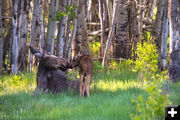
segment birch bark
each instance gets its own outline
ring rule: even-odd
[[[18,43],[17,36],[18,38],[17,30],[18,16],[18,11],[17,13],[19,0],[15,0],[14,2],[13,0],[13,15],[12,20],[13,30],[13,34],[12,38],[13,36],[12,45],[12,59],[11,68],[11,72],[14,74],[16,74],[18,70],[17,69],[18,54]]]

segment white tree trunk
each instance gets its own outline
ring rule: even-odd
[[[163,18],[164,2],[164,0],[158,0],[157,7],[156,19],[153,27],[153,33],[155,40],[155,42],[159,50],[160,50],[161,41],[159,40],[161,40],[160,36],[162,32],[161,29],[162,22]]]
[[[59,0],[51,0],[50,3],[49,13],[48,24],[46,39],[46,50],[52,54],[54,53],[54,43],[56,30],[57,24],[57,22],[52,20],[55,16],[57,14],[55,14],[58,9],[59,4]]]
[[[101,42],[100,46],[101,44],[99,52],[100,52],[99,56],[100,54],[100,57],[102,57],[104,53],[105,43],[105,32],[104,34],[105,28],[105,21],[103,15],[103,1],[102,0],[98,0],[99,2],[99,11],[100,17],[101,31]]]
[[[180,5],[176,3],[178,3],[178,0],[169,0],[169,4],[170,2],[169,7],[170,5],[169,9],[170,7],[169,14],[169,25],[170,29],[169,27],[170,31],[170,53],[175,50],[179,49],[180,47],[180,27],[179,29],[180,21],[179,17],[180,15],[180,7],[177,5]]]
[[[18,38],[17,30],[18,16],[18,12],[17,14],[19,0],[15,0],[13,4],[13,15],[12,19],[13,31],[13,35],[12,39],[13,37],[12,44],[12,60],[11,69],[13,74],[16,74],[18,70],[17,69],[18,52],[18,43],[17,36]]]
[[[0,0],[0,74],[4,73],[3,72],[3,31],[2,18],[2,0]]]
[[[105,64],[106,66],[107,64],[107,57],[109,48],[111,44],[112,39],[113,37],[116,24],[117,19],[117,15],[119,2],[121,0],[115,0],[115,6],[114,4],[115,7],[113,13],[112,25],[108,35],[108,39],[107,39],[105,51],[102,63],[103,68]]]
[[[170,31],[170,59],[168,71],[169,81],[180,81],[180,58],[179,60],[180,56],[180,26],[179,28],[180,24],[180,1],[178,0],[169,0],[169,21],[170,25],[169,23]]]
[[[70,62],[71,54],[71,52],[74,40],[76,35],[77,25],[77,17],[76,19],[75,17],[74,22],[73,30],[70,42],[68,48],[67,54],[67,58],[68,62]],[[75,8],[75,14],[77,14],[77,8]],[[79,3],[79,0],[77,0],[77,3],[75,4]]]
[[[57,56],[63,58],[63,52],[64,46],[65,32],[66,18],[66,16],[63,16],[59,25],[58,30],[58,35],[59,33],[58,37],[60,38],[57,38],[57,43],[58,41],[57,46]],[[62,1],[62,5],[61,8],[62,6],[62,11],[65,11],[66,8],[64,7],[67,5],[67,1],[65,0]]]
[[[40,30],[39,37],[39,41],[38,46],[39,44],[40,51],[42,51],[42,43],[44,39],[44,30],[43,32],[44,28],[43,21],[42,6],[42,0],[39,0],[39,21],[38,19],[39,23]]]

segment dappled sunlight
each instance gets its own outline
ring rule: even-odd
[[[145,83],[141,83],[137,81],[108,81],[100,80],[96,83],[97,87],[97,88],[102,89],[104,91],[108,91],[115,92],[120,89],[121,90],[125,90],[131,88],[135,88],[144,89],[144,87],[142,87],[146,85],[143,85]]]
[[[1,95],[10,94],[17,93],[21,91],[25,91],[27,94],[27,92],[35,90],[36,84],[35,80],[36,74],[34,73],[28,74],[30,73],[26,73],[24,74],[5,76],[3,78],[0,82],[0,97]]]
[[[0,91],[0,97],[2,95],[16,93],[22,91],[28,92],[31,91],[35,90],[35,85],[36,87],[35,83],[32,83],[28,85],[23,81],[20,82],[19,81],[17,85],[13,84],[9,85],[8,86],[4,85],[1,86],[5,86],[7,87],[4,87],[4,90]]]

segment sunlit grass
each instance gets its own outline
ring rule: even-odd
[[[15,75],[6,75],[1,77],[0,84],[0,95],[9,94],[16,93],[21,91],[25,91],[26,92],[34,90],[36,85],[35,78],[36,80],[36,73],[34,72],[30,73],[23,73]]]
[[[133,88],[136,88],[143,89],[142,84],[143,83],[139,83],[136,81],[130,81],[126,82],[125,80],[125,82],[121,81],[105,81],[101,80],[99,81],[95,84],[99,87],[97,88],[104,90],[102,91],[107,91],[116,92],[118,90],[125,90]]]

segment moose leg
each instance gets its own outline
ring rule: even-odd
[[[88,74],[87,77],[86,86],[85,86],[87,95],[89,98],[90,94],[90,83],[92,75],[90,74]]]
[[[83,97],[84,96],[84,92],[82,91],[84,91],[83,82],[84,74],[80,74],[80,80],[79,78],[80,83],[80,87],[79,88],[80,92],[80,96]]]

